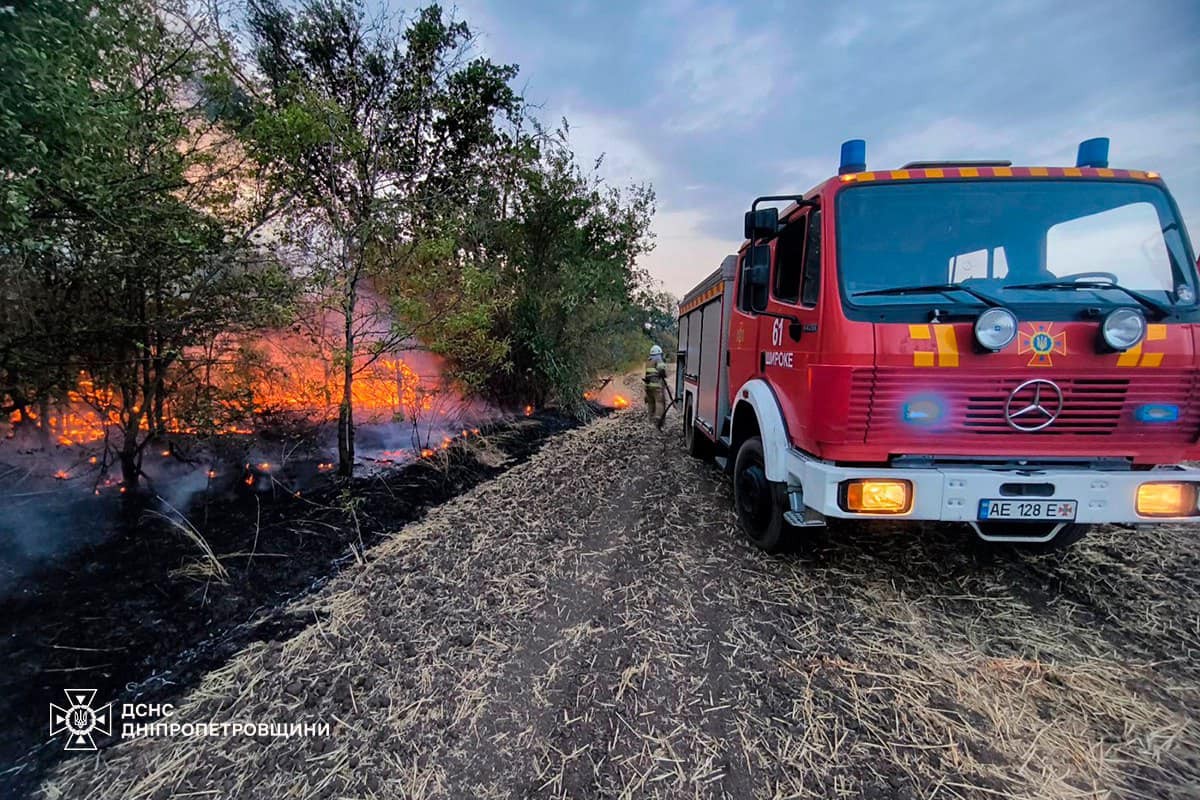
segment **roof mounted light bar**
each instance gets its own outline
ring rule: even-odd
[[[1079,143],[1076,168],[1107,168],[1110,142],[1107,137],[1096,137]],[[842,176],[852,176],[842,178],[843,182],[852,180],[855,173],[866,172],[865,141],[860,139],[844,141],[841,147],[841,157],[838,173]],[[1011,168],[1013,163],[1009,160],[947,160],[945,161],[912,161],[904,164],[900,170],[921,169],[964,168]]]
[[[958,161],[915,161],[904,164],[901,169],[954,168],[959,167],[1011,167],[1013,163],[1009,160],[960,160]]]

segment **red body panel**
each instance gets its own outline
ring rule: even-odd
[[[1186,323],[1150,324],[1145,342],[1129,353],[1104,352],[1097,346],[1098,322],[1045,322],[1021,319],[1018,338],[1000,353],[977,352],[971,323],[913,325],[852,321],[845,316],[839,291],[835,246],[822,246],[820,300],[814,309],[770,299],[767,312],[798,316],[806,328],[798,342],[780,333],[777,318],[733,310],[727,341],[730,357],[730,402],[747,379],[762,378],[770,384],[780,404],[793,447],[835,462],[882,463],[902,455],[959,457],[980,460],[989,456],[1015,458],[1121,457],[1139,465],[1163,464],[1200,458],[1200,374],[1197,370],[1200,326]],[[1004,403],[1022,381],[1047,378],[1060,385],[1064,396],[1063,416],[1047,429],[1031,433],[1013,430],[1004,419]],[[835,242],[835,197],[842,188],[855,182],[922,178],[923,170],[871,173],[828,180],[806,196],[821,200],[823,243]],[[995,168],[995,178],[1062,177],[1156,180],[1154,173],[1068,168]],[[1167,424],[1146,424],[1133,417],[1138,406],[1159,403],[1178,405],[1180,420]],[[905,403],[930,402],[941,409],[937,420],[916,424],[903,418]],[[953,179],[959,171],[945,168],[928,177]],[[991,168],[979,168],[962,177],[990,177]],[[805,211],[790,208],[781,217],[789,221]]]

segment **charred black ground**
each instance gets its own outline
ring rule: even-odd
[[[285,605],[322,585],[347,564],[372,557],[362,552],[386,533],[422,516],[428,509],[529,458],[550,436],[574,426],[572,419],[542,411],[512,424],[494,426],[429,458],[344,484],[317,472],[316,460],[297,461],[287,476],[247,472],[256,481],[272,481],[269,491],[251,491],[240,478],[195,500],[186,515],[216,556],[215,563],[178,524],[149,512],[157,503],[117,498],[62,501],[44,513],[61,516],[80,539],[70,556],[10,580],[11,589],[0,601],[4,669],[0,679],[0,796],[26,793],[64,754],[61,741],[48,740],[48,702],[63,702],[63,688],[95,688],[100,702],[167,702],[194,686],[198,679],[250,643],[285,639],[314,620],[287,613]],[[17,554],[0,552],[7,570]],[[111,520],[103,531],[95,531],[99,519]],[[96,743],[103,748],[113,740],[100,737]]]
[[[657,432],[635,410],[567,432],[524,462],[380,538],[363,567],[352,565],[286,609],[308,625],[290,635],[252,641],[175,700],[174,723],[328,723],[329,735],[267,736],[152,734],[121,742],[92,757],[67,759],[44,775],[36,797],[159,800],[202,797],[411,798],[509,797],[916,798],[1193,798],[1200,783],[1200,675],[1197,671],[1200,569],[1191,525],[1140,531],[1103,526],[1068,551],[1046,557],[977,550],[959,527],[889,524],[838,529],[783,556],[765,556],[738,532],[727,475],[685,454],[677,413]]]

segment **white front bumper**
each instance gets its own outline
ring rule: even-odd
[[[1187,481],[1200,483],[1200,469],[1165,468],[1133,472],[1061,468],[1017,470],[975,467],[884,468],[870,469],[841,467],[818,461],[793,450],[787,457],[787,480],[790,492],[802,491],[803,505],[829,517],[902,519],[974,522],[978,519],[979,500],[1003,498],[1010,494],[1001,490],[1001,484],[1053,484],[1053,499],[1078,501],[1076,522],[1085,524],[1124,523],[1200,522],[1200,516],[1172,518],[1139,516],[1134,505],[1139,484],[1154,481]],[[845,512],[839,504],[839,484],[853,478],[904,479],[912,482],[914,494],[912,506],[907,514],[876,515]],[[1009,497],[1013,499],[1045,500],[1049,497]]]

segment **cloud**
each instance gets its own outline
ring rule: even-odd
[[[640,140],[639,131],[627,120],[615,114],[576,108],[566,108],[548,122],[555,122],[565,116],[570,127],[569,142],[581,165],[588,169],[599,158],[603,157],[599,175],[607,182],[619,186],[631,183],[654,182],[662,178],[662,165]]]
[[[839,150],[834,148],[827,156],[807,156],[789,159],[781,163],[778,169],[779,183],[770,189],[769,194],[803,193],[826,179],[836,172],[838,164]]]
[[[846,48],[859,41],[869,29],[867,16],[855,12],[851,17],[834,25],[826,35],[822,38],[824,43],[835,48]]]
[[[736,252],[741,239],[716,237],[705,231],[711,221],[707,214],[695,209],[659,211],[652,225],[656,236],[656,248],[639,259],[638,265],[648,270],[652,277],[660,281],[665,289],[680,298],[703,278],[719,266],[725,255]]]
[[[909,161],[939,161],[1008,158],[1019,137],[1018,132],[1008,128],[954,116],[934,119],[914,129],[895,135],[880,138],[875,148],[868,139],[868,168],[894,169]]]
[[[781,38],[776,29],[764,25],[744,26],[740,24],[736,9],[712,4],[685,3],[676,6],[666,23],[672,29],[671,46],[664,55],[658,95],[654,106],[665,110],[664,128],[675,133],[703,132],[717,127],[745,129],[769,111],[771,99],[778,91],[782,69],[792,48]]]
[[[1165,176],[1194,232],[1200,225],[1200,91],[1194,14],[1147,15],[1121,0],[1099,0],[1085,8],[1062,7],[1047,0],[1003,0],[962,15],[935,0],[907,0],[862,6],[771,1],[754,7],[723,0],[660,0],[635,9],[567,2],[553,9],[495,0],[455,0],[485,34],[484,46],[499,58],[520,62],[543,121],[554,125],[564,113],[572,124],[572,144],[584,164],[605,152],[602,176],[614,185],[650,180],[659,198],[659,247],[642,261],[673,292],[684,292],[736,247],[741,214],[755,195],[804,191],[837,172],[839,143],[853,137],[866,138],[868,168],[890,169],[912,160],[1009,159],[1018,164],[1072,164],[1080,139],[1110,135],[1113,166],[1156,170]]]

